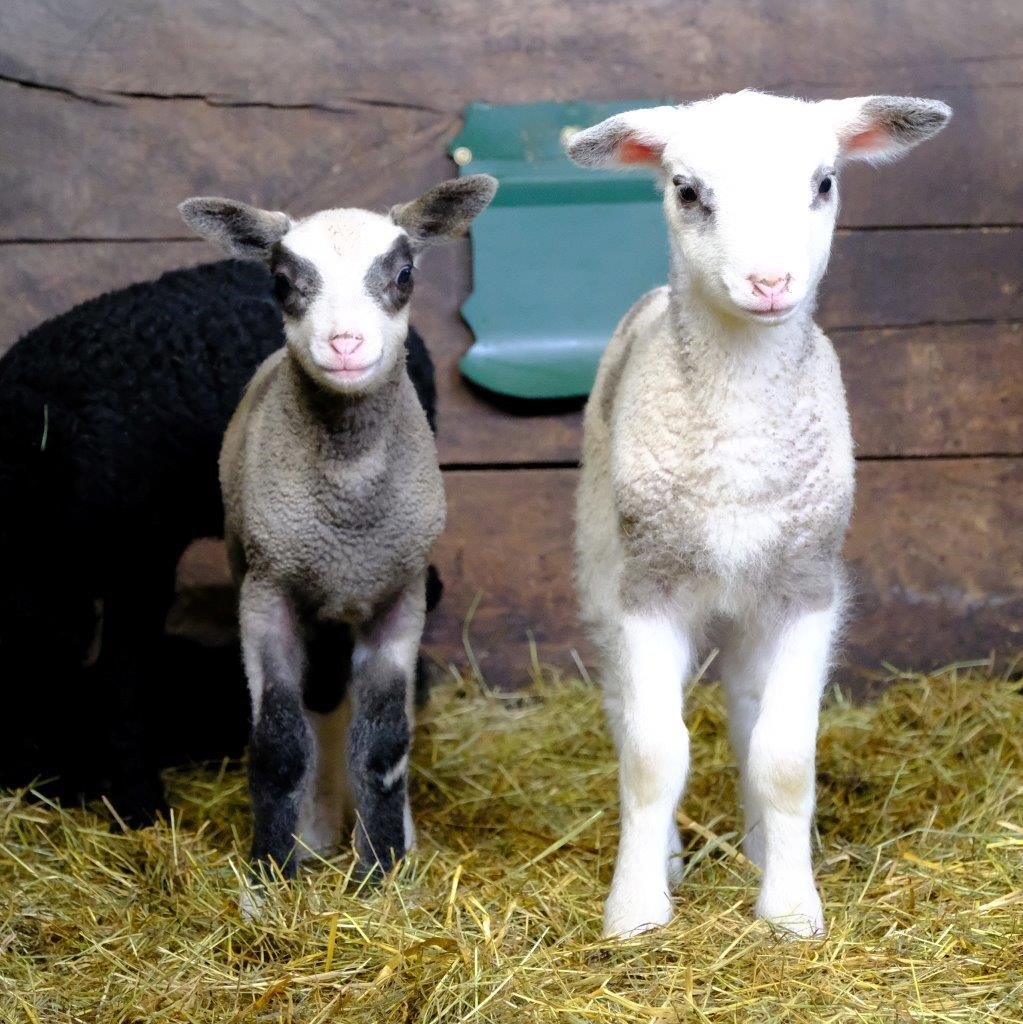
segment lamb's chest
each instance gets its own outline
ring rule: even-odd
[[[425,522],[421,528],[410,528],[393,519],[384,519],[368,529],[358,530],[322,526],[316,531],[317,545],[309,548],[305,564],[298,566],[297,585],[307,592],[307,598],[325,617],[353,620],[363,619],[393,593],[425,570],[434,533]]]
[[[666,557],[673,562],[670,573],[726,578],[770,568],[774,564],[815,550],[827,555],[834,536],[840,537],[849,510],[846,490],[828,457],[826,448],[784,443],[762,431],[720,435],[701,450],[691,450],[686,457],[669,464],[662,459],[649,461],[645,471],[619,491],[620,520],[627,551],[650,562],[650,571],[663,570]]]
[[[320,469],[321,473],[304,488],[304,501],[292,505],[287,515],[281,514],[281,504],[261,502],[254,507],[276,507],[276,514],[250,523],[250,542],[258,549],[267,552],[275,574],[294,592],[326,618],[353,620],[363,619],[384,600],[425,570],[431,548],[444,525],[444,498],[439,470],[406,475],[386,474],[378,478],[339,468],[335,475]]]

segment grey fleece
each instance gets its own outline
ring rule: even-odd
[[[235,573],[250,572],[290,593],[318,619],[363,623],[391,597],[425,571],[429,552],[446,521],[443,485],[431,431],[402,362],[392,378],[368,395],[354,400],[326,394],[303,374],[285,348],[262,363],[227,430],[220,461],[228,541]]]

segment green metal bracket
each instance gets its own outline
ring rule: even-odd
[[[477,339],[459,363],[464,376],[486,389],[519,398],[565,398],[589,394],[599,359],[619,320],[642,293],[667,281],[667,245],[658,193],[649,174],[635,171],[596,172],[575,166],[563,153],[564,140],[573,132],[621,111],[655,105],[650,100],[628,103],[539,103],[497,106],[474,102],[467,109],[464,129],[449,148],[462,173],[490,173],[501,183],[492,207],[472,225],[474,291],[461,310]]]

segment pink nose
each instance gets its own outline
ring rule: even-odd
[[[765,276],[749,275],[754,293],[769,298],[774,298],[783,294],[788,290],[791,279],[791,273],[783,276]]]
[[[355,334],[348,332],[342,332],[331,337],[329,343],[334,352],[343,357],[351,356],[361,347],[365,339],[361,334]]]

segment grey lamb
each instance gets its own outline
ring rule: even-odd
[[[428,245],[460,235],[493,198],[497,181],[481,174],[445,183],[384,215],[356,209],[330,209],[300,220],[222,199],[190,199],[180,207],[186,223],[235,254],[268,261],[284,311],[287,346],[262,363],[227,429],[220,462],[229,558],[239,586],[243,653],[253,710],[249,773],[254,822],[252,856],[256,868],[273,861],[286,877],[295,874],[295,838],[312,851],[335,846],[352,825],[361,871],[388,870],[415,842],[406,786],[413,717],[413,680],[424,617],[427,558],[446,518],[443,487],[432,435],[405,368],[404,352],[415,261]],[[242,907],[255,909],[247,893]]]

